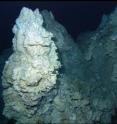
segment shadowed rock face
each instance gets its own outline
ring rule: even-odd
[[[114,111],[114,107],[115,109],[117,106],[117,99],[116,101],[117,95],[117,20],[117,9],[115,9],[112,14],[108,15],[104,15],[100,24],[96,31],[92,32],[85,33],[78,37],[78,41],[80,40],[81,45],[80,43],[79,47],[83,54],[85,61],[84,76],[85,81],[88,82],[85,86],[86,87],[88,86],[90,90],[89,94],[90,96],[92,110],[98,113],[100,113],[99,118],[98,120],[104,123],[109,123],[111,120],[111,116]]]
[[[77,123],[83,124],[86,123],[111,123],[111,117],[114,111],[114,108],[117,107],[117,63],[117,56],[116,52],[117,48],[116,26],[117,10],[115,10],[112,14],[108,16],[104,16],[101,23],[99,27],[96,31],[87,33],[81,34],[78,38],[81,44],[76,44],[72,39],[63,26],[57,22],[51,12],[44,10],[40,14],[38,10],[33,11],[24,7],[21,11],[20,15],[16,21],[16,25],[14,26],[13,31],[15,35],[13,39],[13,45],[14,51],[6,63],[3,72],[3,78],[2,84],[4,88],[3,95],[5,106],[3,113],[6,117],[15,119],[17,124],[21,124],[56,123],[68,123],[66,124]]]

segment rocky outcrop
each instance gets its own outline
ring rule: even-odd
[[[79,36],[77,40],[79,41],[80,39],[80,50],[82,51],[84,59],[85,59],[84,64],[85,65],[84,72],[84,78],[85,82],[89,82],[84,85],[90,90],[90,92],[89,96],[91,105],[90,105],[94,113],[95,117],[97,112],[98,118],[93,119],[104,123],[110,123],[111,119],[111,115],[113,114],[114,110],[117,106],[117,99],[116,101],[117,95],[117,77],[117,38],[117,24],[116,20],[117,16],[117,9],[115,9],[112,14],[108,15],[104,15],[100,24],[96,31],[90,33],[90,32],[83,34],[80,36]],[[89,92],[85,89],[83,92],[87,93]]]
[[[14,52],[13,53],[6,62],[3,72],[3,76],[2,79],[4,90],[3,94],[4,98],[5,106],[3,114],[9,118],[11,118],[15,116],[16,120],[18,119],[18,123],[22,123],[22,121],[23,120],[27,120],[23,123],[28,123],[34,124],[32,123],[37,123],[38,120],[32,116],[36,114],[38,109],[38,105],[40,105],[40,101],[43,96],[53,88],[57,81],[58,69],[59,69],[61,65],[58,57],[58,53],[56,52],[57,48],[53,40],[52,41],[53,34],[50,32],[46,31],[44,27],[43,26],[43,19],[37,8],[33,13],[33,11],[29,9],[24,7],[21,11],[19,17],[17,18],[15,26],[13,28],[13,32],[15,35],[13,39],[13,48]],[[28,117],[32,118],[33,122],[25,119],[29,118]]]
[[[23,8],[18,19],[16,20],[16,24],[13,29],[15,36],[13,40],[14,51],[6,63],[3,73],[3,79],[2,83],[4,88],[3,95],[5,106],[3,113],[6,117],[15,119],[17,124],[27,124],[50,123],[54,124],[63,123],[69,124],[74,123],[82,124],[89,123],[89,124],[96,123],[111,123],[111,117],[114,112],[114,110],[117,106],[117,89],[117,56],[116,52],[117,48],[116,35],[116,28],[117,24],[116,21],[117,13],[116,9],[112,14],[107,16],[103,16],[102,21],[96,31],[82,34],[77,39],[79,44],[76,44],[63,26],[56,21],[52,13],[44,9],[41,13],[37,10],[33,11],[27,8]]]

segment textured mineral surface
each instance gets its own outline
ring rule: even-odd
[[[2,80],[3,90],[3,98],[5,105],[3,113],[7,118],[11,119],[15,119],[17,124],[44,124],[42,123],[49,124],[47,123],[56,124],[73,124],[97,124],[95,123],[104,124],[111,123],[111,117],[114,113],[114,109],[117,108],[117,40],[117,8],[111,15],[103,16],[102,21],[98,28],[93,32],[89,32],[81,34],[78,38],[78,44],[76,44],[63,26],[56,21],[52,13],[46,10],[39,12],[38,8],[34,11],[24,7],[21,11],[19,17],[17,18],[15,26],[13,27],[13,31],[15,35],[13,39],[13,52],[9,58],[6,62],[3,72]]]
[[[23,120],[28,117],[35,119],[32,123],[31,121],[29,122],[32,124],[37,122],[36,118],[31,117],[38,111],[38,106],[42,97],[43,96],[49,91],[53,88],[57,81],[58,69],[59,69],[61,65],[59,60],[58,59],[57,47],[52,39],[53,35],[51,32],[46,31],[44,27],[43,26],[43,19],[38,9],[34,11],[24,7],[21,11],[19,16],[16,20],[16,23],[13,28],[13,32],[15,35],[13,39],[13,48],[14,52],[13,53],[6,62],[3,73],[3,77],[2,78],[3,82],[3,86],[5,89],[3,93],[5,105],[5,108],[3,113],[9,118],[10,118],[14,115],[17,119],[15,120],[20,119],[19,124]],[[29,123],[26,119],[27,122],[22,122],[25,123]],[[12,109],[11,113],[9,113],[11,109]]]

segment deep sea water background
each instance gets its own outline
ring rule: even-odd
[[[0,13],[1,17],[0,24],[1,39],[0,44],[0,51],[1,51],[6,48],[8,48],[12,45],[12,41],[11,43],[13,37],[12,28],[15,23],[14,21],[18,16],[20,11],[23,6],[30,8],[34,10],[35,8],[39,8],[39,10],[43,10],[46,9],[52,11],[53,15],[54,15],[56,20],[63,25],[72,36],[75,40],[81,32],[84,32],[90,30],[95,30],[99,24],[101,20],[102,15],[104,14],[108,14],[112,12],[117,4],[117,2],[116,1],[108,2],[110,1],[104,2],[98,1],[92,2],[87,1],[80,2],[82,1],[76,2],[78,1],[71,2],[73,1],[68,1],[64,2],[60,1],[61,2],[55,1],[57,2],[51,1],[53,2],[45,1],[39,1],[41,2],[33,1],[35,2],[28,1],[22,2],[24,1],[20,1],[14,2],[16,1],[9,2],[11,1],[3,2],[4,1],[0,2]]]
[[[48,10],[52,11],[53,14],[58,22],[59,22],[64,26],[74,39],[76,39],[79,34],[83,32],[88,31],[95,30],[98,26],[100,24],[101,18],[103,14],[108,14],[112,12],[117,5],[117,2],[115,1],[101,2],[79,2],[71,2],[73,1],[65,2],[48,2],[50,1],[46,2],[30,2],[32,1],[23,2],[17,1],[19,2],[12,1],[14,2],[0,2],[0,13],[1,17],[0,24],[0,30],[1,34],[0,39],[0,56],[4,50],[5,49],[10,48],[12,45],[12,39],[13,37],[12,28],[15,22],[14,21],[17,17],[22,7],[25,6],[32,9],[39,8],[39,10],[47,9]],[[9,53],[3,60],[3,64],[0,65],[0,77],[3,68],[4,62],[8,57],[10,53],[9,51],[7,52]],[[1,95],[0,96],[0,107],[1,105],[0,113],[2,113],[3,105],[3,103]],[[5,121],[7,122],[4,121],[4,124],[10,123],[8,124],[13,124],[13,122],[11,119],[9,122]],[[0,124],[2,124],[2,120],[5,120],[4,119],[1,115],[0,118]],[[114,123],[116,117],[112,117],[112,122]],[[0,94],[2,93],[2,89],[0,89]],[[1,83],[1,79],[0,81]]]

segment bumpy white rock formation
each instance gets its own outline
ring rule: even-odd
[[[3,82],[3,86],[5,89],[3,93],[5,105],[4,111],[3,114],[9,118],[11,118],[15,116],[16,119],[21,116],[27,119],[26,116],[30,117],[28,118],[33,118],[33,122],[27,121],[27,124],[32,123],[30,124],[37,123],[35,119],[31,116],[36,113],[41,97],[43,96],[49,91],[53,88],[57,81],[58,70],[61,66],[60,62],[58,57],[57,48],[53,40],[52,39],[53,35],[52,33],[45,30],[43,26],[43,19],[41,14],[40,14],[38,8],[34,11],[24,7],[21,11],[19,16],[16,20],[16,24],[13,28],[13,32],[15,35],[13,39],[13,47],[14,51],[6,63],[3,72],[3,78],[2,76]],[[19,113],[19,116],[18,114],[14,113]],[[21,123],[21,119],[19,122]]]

